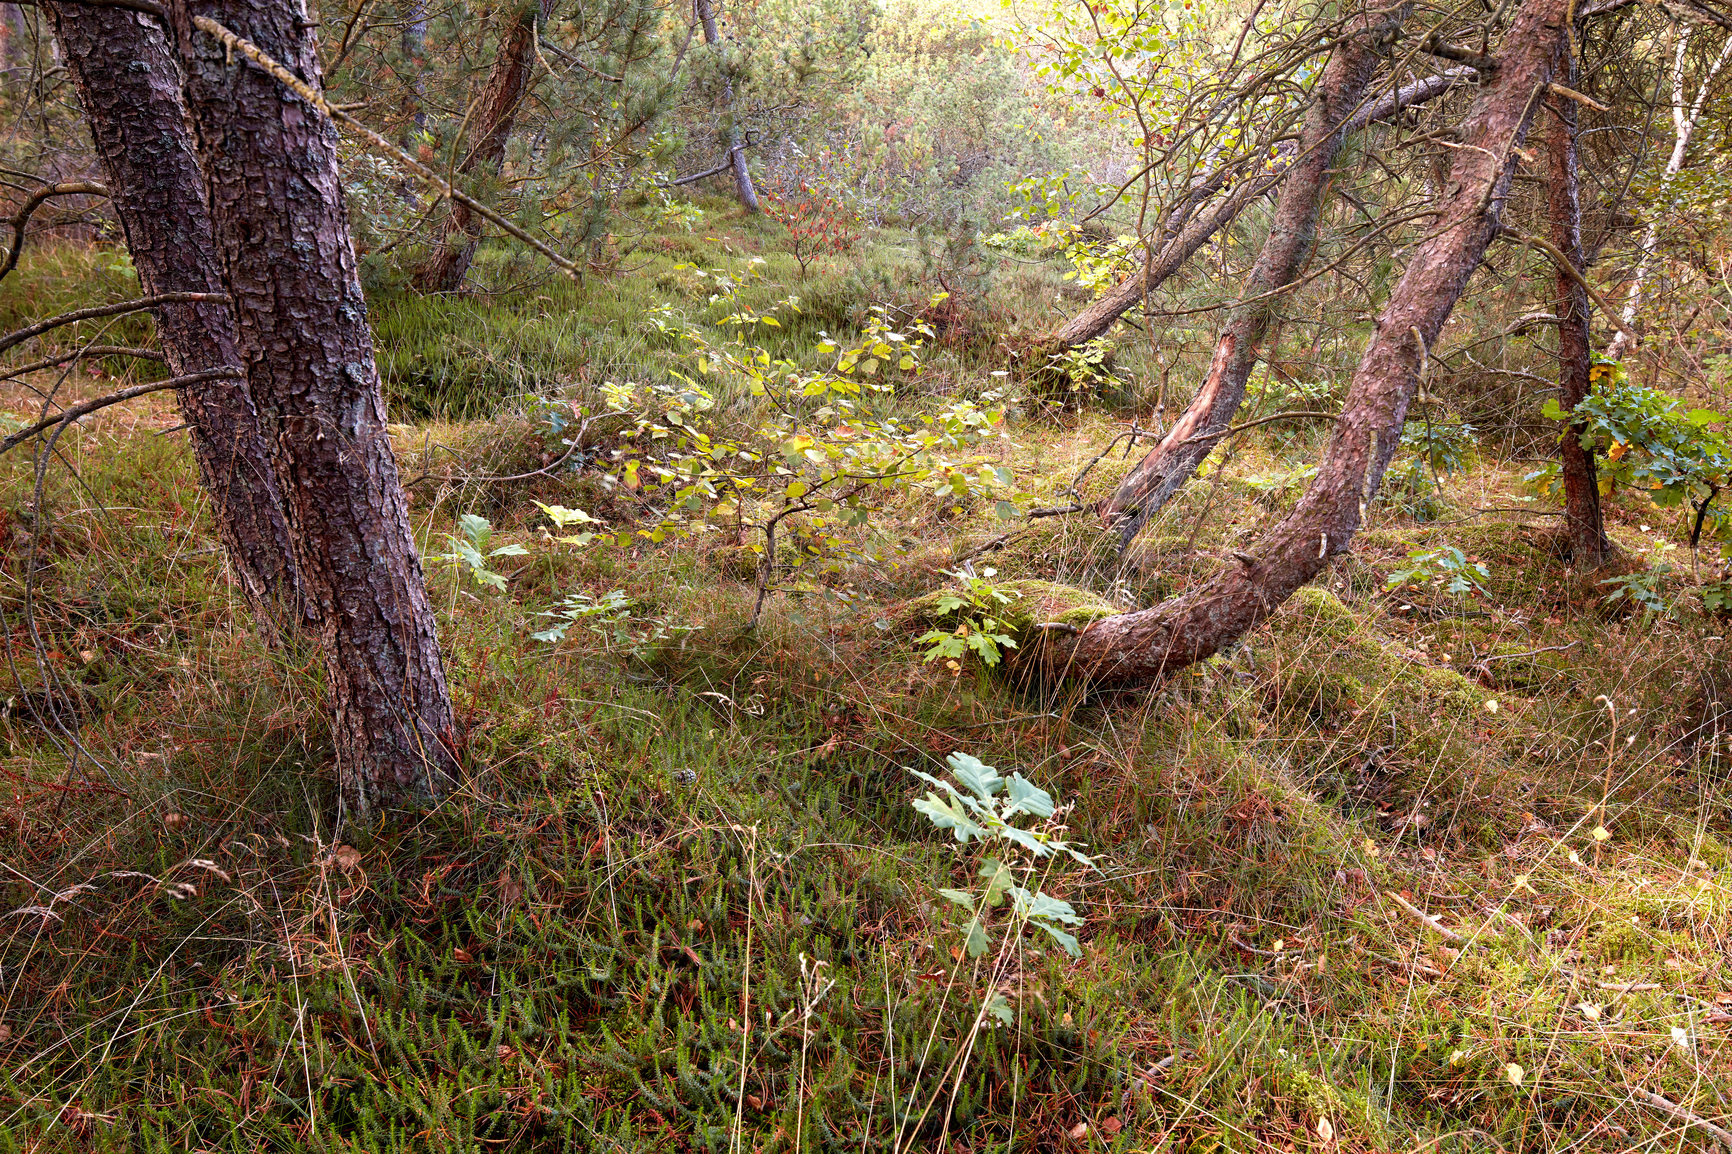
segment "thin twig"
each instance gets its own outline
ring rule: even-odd
[[[1630,1088],[1632,1096],[1670,1115],[1675,1119],[1685,1124],[1698,1127],[1714,1137],[1728,1152],[1732,1154],[1732,1132],[1697,1115],[1657,1093],[1637,1088]]]
[[[57,425],[68,425],[91,413],[112,405],[154,392],[190,386],[220,379],[245,379],[245,370],[235,366],[223,366],[177,377],[135,386],[86,402],[42,420],[0,441],[0,455],[17,445]]]
[[[1563,645],[1541,648],[1525,652],[1510,654],[1494,654],[1481,659],[1481,664],[1495,660],[1513,659],[1532,656],[1544,653],[1568,650],[1581,643],[1579,639]]]
[[[1282,420],[1297,419],[1320,419],[1332,421],[1338,421],[1340,414],[1308,411],[1292,411],[1270,415],[1216,432],[1200,433],[1176,443],[1175,448],[1187,445],[1225,439],[1239,434],[1261,425]]]
[[[1395,891],[1385,891],[1386,896],[1427,927],[1432,929],[1450,942],[1464,942],[1468,940],[1461,934],[1443,926],[1435,915],[1428,915]]]
[[[83,321],[145,310],[168,304],[193,303],[227,303],[230,298],[226,294],[202,292],[167,292],[133,300],[92,307],[56,316],[0,337],[0,353],[4,351],[56,328]]]

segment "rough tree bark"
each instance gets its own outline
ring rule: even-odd
[[[1336,46],[1320,78],[1298,140],[1296,159],[1285,172],[1270,231],[1242,290],[1242,302],[1229,313],[1203,384],[1183,414],[1098,510],[1104,523],[1119,528],[1125,545],[1188,479],[1213,450],[1239,410],[1282,292],[1296,281],[1311,257],[1330,173],[1372,78],[1412,7],[1408,4],[1363,15],[1351,36]]]
[[[1042,345],[1056,351],[1073,348],[1106,333],[1121,316],[1140,305],[1224,227],[1232,223],[1245,208],[1274,189],[1289,174],[1283,169],[1241,179],[1223,198],[1193,215],[1182,211],[1176,214],[1177,220],[1150,250],[1143,266],[1041,341]],[[1457,67],[1398,88],[1356,110],[1346,127],[1346,135],[1439,97],[1476,73],[1469,67]],[[1200,192],[1205,200],[1220,189],[1225,173],[1217,173],[1201,182],[1192,195],[1193,203]]]
[[[733,118],[734,95],[732,81],[723,63],[722,67],[723,85],[722,113],[727,123],[729,160],[735,179],[736,192],[743,206],[751,213],[760,212],[760,204],[744,154],[744,147],[737,124]],[[703,29],[706,43],[720,56],[722,49],[712,0],[694,0],[695,8]]]
[[[1074,676],[1099,684],[1141,685],[1212,655],[1262,622],[1292,593],[1327,567],[1331,556],[1347,551],[1396,449],[1427,353],[1497,230],[1518,152],[1556,66],[1569,48],[1567,14],[1574,0],[1529,0],[1512,21],[1495,74],[1479,94],[1461,125],[1436,218],[1393,292],[1352,380],[1349,395],[1315,479],[1295,509],[1235,565],[1196,590],[1143,611],[1106,618],[1073,635],[1052,628],[1038,658],[1049,675]]]
[[[1549,240],[1577,270],[1583,268],[1580,223],[1576,101],[1556,97],[1548,103],[1549,122],[1546,142]],[[1582,446],[1574,423],[1561,440],[1560,455],[1565,497],[1566,531],[1574,565],[1588,570],[1602,565],[1611,548],[1603,525],[1593,453]],[[1570,411],[1587,396],[1591,386],[1590,299],[1584,286],[1561,270],[1556,270],[1560,405]],[[1571,87],[1575,82],[1572,58],[1562,83]]]
[[[150,18],[125,9],[70,3],[47,6],[74,81],[143,292],[225,292],[214,247],[202,176],[185,116],[177,61],[167,33]],[[231,566],[247,599],[268,633],[302,615],[279,486],[246,380],[217,380],[178,391],[200,475],[212,496],[213,510]],[[232,310],[222,304],[177,304],[155,309],[159,335],[171,377],[243,363]]]
[[[453,712],[404,494],[386,428],[386,414],[339,180],[336,126],[260,68],[195,26],[205,16],[252,41],[317,91],[321,83],[315,33],[299,0],[217,0],[201,3],[197,18],[184,0],[173,0],[170,11],[182,64],[185,95],[204,170],[216,244],[254,399],[285,494],[291,545],[305,595],[317,608],[339,781],[346,804],[364,813],[378,802],[426,800],[438,794],[457,769]]]
[[[555,0],[526,0],[502,31],[475,118],[475,142],[458,165],[459,174],[485,173],[494,176],[500,172],[520,108],[533,83],[536,28],[550,17]],[[420,292],[452,292],[459,288],[471,264],[479,240],[474,214],[462,204],[452,203],[435,248],[416,271],[413,284]]]

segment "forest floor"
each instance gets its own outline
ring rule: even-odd
[[[1535,438],[1484,426],[1447,471],[1401,469],[1351,553],[1235,649],[1146,692],[1086,696],[923,660],[919,598],[953,584],[959,557],[1011,595],[1067,586],[1127,608],[1198,582],[1299,495],[1317,430],[1275,424],[1238,440],[1222,466],[1192,484],[1124,558],[1089,516],[1005,523],[989,505],[908,498],[872,529],[887,559],[811,569],[781,584],[756,631],[744,630],[756,590],[736,544],[720,539],[580,547],[548,540],[535,500],[630,524],[632,503],[586,469],[499,483],[563,453],[550,408],[667,361],[643,323],[657,305],[703,313],[706,289],[683,264],[764,268],[766,300],[796,279],[759,230],[721,218],[694,233],[650,233],[624,276],[429,303],[378,290],[374,320],[472,778],[431,812],[339,827],[314,650],[262,644],[227,576],[173,405],[161,394],[110,409],[64,437],[41,485],[22,452],[0,460],[0,559],[8,659],[0,675],[0,1150],[559,1150],[1680,1151],[1732,1144],[1732,651],[1702,597],[1722,587],[1717,549],[1693,557],[1680,514],[1624,492],[1606,502],[1622,565],[1585,575],[1560,559],[1555,502],[1531,485]],[[912,804],[958,752],[1049,790],[1093,866],[1043,859],[1028,885],[1073,906],[1080,957],[996,910],[983,955],[964,949],[967,918],[939,889],[973,889],[986,850],[937,829]],[[1152,361],[1131,349],[1080,409],[1015,408],[997,452],[1032,494],[1051,498],[1148,408]],[[1076,306],[1056,273],[1008,262],[981,276],[969,312],[932,349],[920,395],[997,388],[1011,333]],[[888,236],[869,254],[797,286],[808,309],[789,342],[857,329],[871,300],[922,300],[917,239]],[[64,249],[27,259],[2,304],[10,320],[128,291],[124,264],[103,251]],[[506,583],[495,590],[444,559],[460,513],[488,518]],[[1449,547],[1484,569],[1483,587],[1454,595],[1430,579],[1387,587],[1413,553]],[[557,602],[581,593],[602,606],[555,643],[533,638]],[[141,367],[107,363],[108,376],[72,375],[62,394],[98,396]],[[0,394],[0,416],[31,413],[41,375]],[[1115,452],[1088,479],[1098,496],[1131,464]],[[48,714],[45,670],[76,693]],[[136,320],[102,335],[114,344],[148,337]],[[1207,317],[1189,335],[1192,361],[1206,354]]]

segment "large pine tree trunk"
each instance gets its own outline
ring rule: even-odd
[[[1076,347],[1107,333],[1122,315],[1138,307],[1221,230],[1231,224],[1245,208],[1271,191],[1288,175],[1287,169],[1247,177],[1216,202],[1191,214],[1181,214],[1177,223],[1151,247],[1141,267],[1040,342],[1054,351]],[[1401,86],[1353,111],[1343,136],[1439,97],[1475,74],[1471,68],[1460,67]],[[1197,191],[1213,195],[1220,187],[1219,175],[1203,182]]]
[[[554,0],[527,0],[502,32],[476,114],[476,140],[457,167],[460,174],[484,173],[492,177],[500,173],[519,110],[534,80],[534,47],[537,26],[551,15]],[[421,292],[453,292],[459,288],[471,264],[478,242],[474,214],[462,204],[453,203],[435,248],[416,272],[413,283]]]
[[[1379,64],[1410,10],[1411,4],[1362,16],[1359,27],[1334,50],[1321,76],[1297,143],[1297,158],[1285,174],[1269,234],[1244,286],[1241,303],[1229,315],[1202,386],[1183,414],[1098,510],[1105,523],[1118,527],[1126,544],[1188,479],[1219,443],[1212,435],[1225,432],[1239,409],[1283,291],[1296,281],[1311,256],[1331,169],[1347,136],[1350,123]]]
[[[1573,0],[1527,0],[1505,36],[1499,67],[1463,121],[1436,216],[1378,319],[1374,335],[1357,369],[1343,410],[1316,477],[1295,509],[1263,537],[1253,553],[1197,590],[1143,611],[1106,618],[1073,635],[1055,628],[1040,657],[1048,673],[1108,684],[1142,684],[1204,659],[1246,634],[1349,546],[1396,450],[1426,355],[1497,230],[1519,149],[1554,71],[1570,47],[1566,20]]]
[[[760,204],[744,153],[744,146],[737,123],[734,119],[734,95],[731,76],[727,74],[724,61],[723,70],[723,115],[727,122],[727,137],[729,148],[729,161],[735,180],[736,192],[743,206],[751,213],[760,212]],[[719,54],[722,48],[712,0],[693,0],[704,32],[706,44]]]
[[[1583,267],[1580,228],[1576,102],[1556,97],[1548,105],[1550,113],[1547,137],[1548,219],[1551,242],[1577,270]],[[1584,569],[1597,568],[1612,548],[1603,528],[1595,464],[1592,453],[1581,445],[1576,427],[1572,426],[1561,440],[1560,453],[1565,496],[1566,530],[1574,564]],[[1586,397],[1591,387],[1590,300],[1584,285],[1561,270],[1556,270],[1560,405],[1570,411]],[[1574,84],[1573,61],[1563,82],[1568,87]]]
[[[185,117],[177,60],[166,32],[153,21],[125,9],[69,3],[48,7],[75,83],[143,292],[225,292],[213,243],[203,181]],[[214,381],[180,390],[179,397],[194,452],[233,571],[267,632],[301,615],[280,490],[245,379]],[[208,303],[161,306],[156,312],[159,335],[172,376],[243,364],[232,312],[226,305]]]
[[[386,414],[338,175],[337,132],[328,117],[293,95],[263,70],[195,28],[186,0],[171,4],[189,109],[206,178],[215,239],[254,399],[285,492],[292,549],[305,596],[316,606],[331,706],[338,775],[346,803],[365,813],[375,802],[434,798],[456,771],[454,717],[406,502],[386,428]],[[198,11],[253,42],[317,91],[321,82],[314,30],[298,0],[216,0]]]

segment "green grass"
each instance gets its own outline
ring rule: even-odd
[[[479,510],[532,551],[498,594],[428,561],[471,780],[434,811],[338,829],[315,654],[265,648],[228,583],[168,401],[112,411],[67,445],[69,466],[50,470],[32,599],[42,664],[24,627],[21,577],[32,520],[27,460],[0,459],[0,602],[18,661],[0,696],[40,692],[43,668],[81,689],[79,746],[14,710],[1,724],[0,1150],[797,1150],[1152,1151],[1700,1149],[1707,1138],[1633,1095],[1651,1090],[1725,1126],[1732,1061],[1725,969],[1732,910],[1732,790],[1726,747],[1695,733],[1728,684],[1721,623],[1701,616],[1687,566],[1673,575],[1674,618],[1611,617],[1551,547],[1547,519],[1496,515],[1427,524],[1380,504],[1355,555],[1232,651],[1150,692],[1081,698],[923,664],[914,607],[961,551],[1006,531],[986,507],[949,514],[911,496],[871,531],[888,555],[774,599],[758,632],[741,632],[753,595],[715,541],[586,550],[537,538],[532,497],[629,522],[633,502],[581,475],[496,485],[470,479],[541,459],[551,444],[516,397],[668,368],[674,354],[639,322],[649,306],[708,307],[674,264],[760,250],[771,262],[758,305],[790,291],[772,236],[735,226],[659,239],[689,247],[627,277],[432,303],[381,293],[373,305],[384,371],[406,424],[396,430],[415,506],[429,558],[460,512]],[[917,779],[957,749],[1028,777],[1073,806],[1065,820],[1102,868],[1057,870],[1041,884],[1085,915],[1077,961],[1030,935],[974,963],[939,887],[968,886],[978,859],[913,811]],[[1129,606],[1190,588],[1288,499],[1246,480],[1303,462],[1321,434],[1271,429],[1172,502],[1126,571],[1086,518],[1043,520],[977,561],[1009,580],[1060,580]],[[1007,457],[1036,493],[1053,495],[1124,426],[1110,405],[1022,418]],[[906,238],[893,237],[854,269],[798,286],[826,319],[785,336],[796,351],[845,321],[880,272],[913,298]],[[1449,542],[1488,563],[1489,592],[1466,601],[1382,587],[1409,550]],[[529,639],[558,597],[620,589],[636,602],[626,637],[576,630],[558,647]],[[1521,504],[1520,467],[1487,457],[1437,495],[1449,517]],[[1054,284],[1006,269],[975,308],[1035,331]],[[1677,534],[1635,501],[1610,507],[1614,535],[1632,552]],[[944,350],[936,387],[978,388],[996,353],[975,344]],[[64,278],[10,308],[58,310],[92,259],[70,255]],[[970,1033],[995,991],[1010,1000],[1015,1022]],[[1115,454],[1089,480],[1100,492],[1130,465]],[[1438,917],[1447,934],[1418,922],[1389,892]]]

